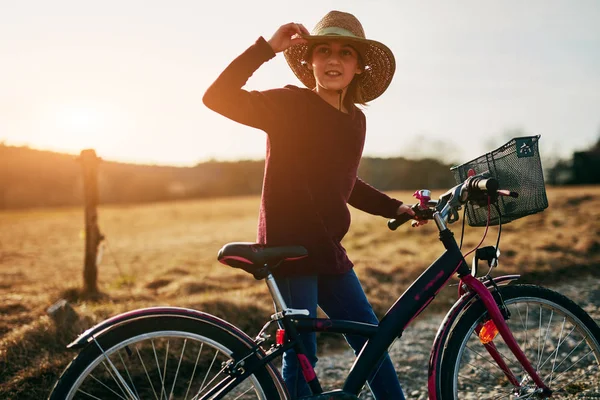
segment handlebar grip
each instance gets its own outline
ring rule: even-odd
[[[499,183],[497,179],[493,178],[474,178],[470,183],[469,187],[472,189],[483,191],[490,193],[496,193],[499,188]]]
[[[401,225],[412,219],[413,219],[413,217],[407,213],[406,213],[399,215],[397,218],[389,220],[387,225],[390,230],[394,231]]]

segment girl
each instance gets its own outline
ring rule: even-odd
[[[308,251],[308,258],[282,265],[274,274],[288,308],[308,309],[311,317],[316,317],[318,305],[331,319],[343,319],[378,324],[377,319],[353,270],[353,266],[340,242],[349,229],[350,215],[347,204],[372,214],[392,218],[404,213],[414,214],[409,206],[389,197],[358,178],[357,173],[365,138],[365,115],[355,104],[363,104],[380,96],[390,84],[395,70],[395,62],[392,52],[383,44],[366,38],[360,22],[351,14],[333,11],[322,18],[311,35],[302,24],[292,23],[281,26],[268,42],[262,37],[229,65],[205,93],[203,101],[207,107],[237,122],[263,130],[267,133],[266,161],[258,228],[258,243],[269,245],[303,245]],[[253,72],[279,52],[283,52],[289,66],[307,88],[288,85],[283,88],[264,91],[246,91],[242,88]],[[368,380],[376,399],[405,399],[390,359],[388,355]],[[293,398],[310,395],[310,390],[302,375],[294,351],[290,350],[283,357],[283,377]],[[304,335],[302,339],[313,367],[316,363],[316,337],[313,333]],[[345,338],[358,355],[366,339],[349,335]]]

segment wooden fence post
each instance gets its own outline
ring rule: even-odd
[[[98,247],[103,238],[99,230],[97,214],[98,197],[97,173],[98,165],[101,159],[97,157],[94,149],[86,149],[81,152],[79,160],[82,166],[84,190],[85,212],[85,253],[83,278],[84,284],[83,289],[84,293],[98,293],[97,280],[97,257]]]

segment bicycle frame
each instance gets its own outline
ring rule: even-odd
[[[345,382],[341,393],[350,394],[357,396],[373,370],[373,366],[377,365],[395,339],[401,336],[405,329],[435,297],[454,273],[458,272],[459,276],[471,273],[450,230],[446,229],[440,232],[440,239],[447,250],[429,267],[417,279],[390,308],[378,325],[339,320],[334,320],[314,318],[297,318],[284,315],[282,321],[287,333],[291,336],[289,342],[268,352],[266,356],[257,367],[274,359],[293,346],[302,358],[304,350],[296,347],[302,343],[296,338],[296,332],[327,332],[349,334],[356,334],[369,338],[355,361]],[[285,303],[282,298],[272,276],[268,276],[267,283],[271,293],[278,308],[285,309]],[[322,393],[314,371],[308,362],[301,362],[304,374],[314,379],[311,386],[317,395]],[[251,374],[252,371],[246,368],[245,374]],[[209,396],[218,391],[207,394]]]
[[[368,338],[367,342],[360,352],[350,370],[343,387],[343,392],[357,396],[375,367],[385,355],[389,347],[397,337],[401,337],[404,330],[429,304],[455,273],[470,290],[474,297],[481,299],[506,344],[538,387],[546,394],[551,393],[534,369],[513,337],[495,300],[486,285],[471,275],[471,271],[468,267],[452,233],[446,226],[443,220],[436,220],[440,229],[440,240],[446,249],[444,253],[425,270],[388,310],[377,326],[347,321],[309,318],[295,318],[297,331],[327,332],[351,334],[357,334]],[[494,344],[485,347],[498,362],[500,367],[511,381],[518,386],[516,379],[504,362],[498,358]],[[429,399],[436,400],[435,382],[429,381]],[[308,376],[314,376],[313,368],[309,366]],[[504,280],[511,280],[515,277],[508,277]],[[274,289],[270,286],[272,294]]]
[[[490,290],[495,283],[485,284],[471,275],[471,271],[468,267],[451,231],[441,224],[440,229],[440,239],[446,249],[444,253],[425,270],[388,310],[378,325],[342,320],[335,320],[319,318],[295,317],[300,310],[287,309],[275,282],[271,274],[267,279],[267,284],[276,304],[281,311],[275,314],[284,326],[289,339],[285,344],[274,347],[258,362],[252,366],[246,365],[243,374],[234,380],[230,380],[207,394],[208,398],[213,395],[222,396],[238,382],[293,347],[299,356],[301,367],[317,399],[351,395],[357,396],[380,361],[396,338],[401,337],[403,332],[445,285],[455,272],[470,290],[467,296],[460,299],[450,312],[456,315],[469,306],[472,300],[481,299],[505,342],[535,383],[546,393],[550,392],[535,371],[514,339]],[[360,335],[368,339],[352,366],[341,391],[323,393],[313,368],[307,360],[301,343],[297,338],[297,332],[324,332]],[[495,348],[493,344],[485,346],[515,387],[519,385],[509,368],[498,356]],[[435,376],[435,371],[439,366],[433,365],[433,376],[430,364],[429,398],[433,400],[437,399]],[[519,277],[515,275],[497,278],[498,283],[507,283]],[[439,332],[431,352],[440,351]],[[245,355],[238,355],[235,365],[245,358]]]
[[[370,338],[359,354],[351,369],[343,387],[344,391],[355,395],[359,393],[373,370],[373,366],[377,365],[395,339],[401,336],[406,328],[435,297],[453,275],[458,272],[459,276],[470,273],[452,233],[448,229],[440,232],[440,238],[446,250],[437,260],[433,262],[399,298],[386,313],[380,322],[377,333]]]

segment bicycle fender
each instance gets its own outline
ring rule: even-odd
[[[99,323],[80,334],[74,341],[66,347],[70,349],[81,349],[94,339],[99,337],[118,326],[142,319],[160,317],[180,317],[193,319],[214,325],[233,334],[243,341],[252,346],[254,343],[252,339],[240,329],[228,322],[213,315],[196,310],[176,307],[152,307],[129,311],[112,317]]]
[[[431,350],[428,369],[428,391],[430,400],[438,400],[437,390],[438,390],[436,379],[439,373],[438,370],[441,366],[437,364],[441,361],[441,355],[445,348],[445,343],[447,336],[454,324],[459,318],[477,299],[475,293],[469,292],[459,298],[445,316],[437,331]],[[520,275],[506,275],[493,278],[492,279],[495,284],[500,286],[506,285],[520,278]],[[484,285],[489,289],[493,287],[492,283],[488,281]]]

